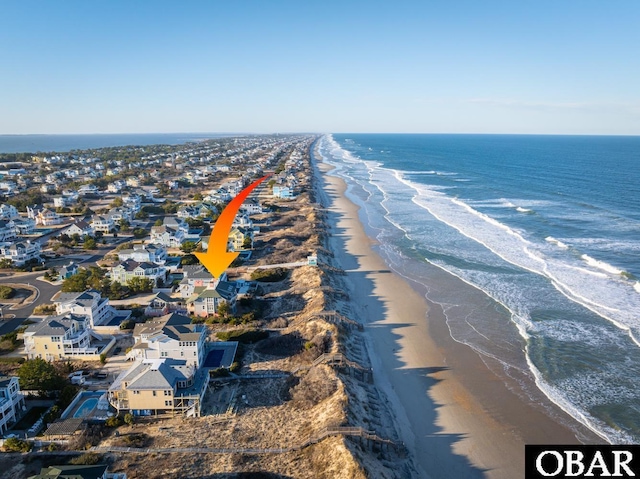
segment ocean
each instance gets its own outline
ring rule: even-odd
[[[640,137],[492,135],[468,135],[336,134],[324,136],[318,143],[320,156],[337,168],[331,172],[347,181],[347,196],[361,207],[360,216],[368,234],[376,240],[377,250],[392,269],[417,285],[429,300],[442,306],[452,338],[473,348],[490,368],[519,382],[518,395],[543,407],[551,401],[606,441],[616,444],[640,443],[640,191]]]
[[[211,133],[164,133],[150,134],[71,134],[41,135],[37,134],[21,135],[0,135],[0,153],[35,153],[40,152],[47,153],[56,152],[61,153],[79,149],[93,149],[106,147],[160,145],[176,145],[191,142],[201,141],[207,139],[236,136],[242,135]]]

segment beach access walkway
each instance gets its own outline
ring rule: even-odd
[[[331,436],[349,436],[358,438],[370,448],[376,443],[381,449],[390,448],[399,451],[404,451],[404,445],[380,437],[373,431],[369,431],[360,427],[328,427],[298,444],[283,448],[223,448],[201,447],[175,448],[141,448],[110,446],[96,446],[89,448],[90,451],[98,453],[136,453],[140,454],[159,453],[188,453],[211,454],[245,454],[249,455],[270,454],[280,454],[299,451],[307,447],[320,442],[324,439]]]

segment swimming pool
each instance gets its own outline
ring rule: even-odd
[[[92,398],[86,399],[76,411],[73,415],[74,418],[82,418],[88,416],[92,410],[96,407],[99,398]]]

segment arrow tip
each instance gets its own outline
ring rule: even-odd
[[[219,278],[237,257],[239,256],[239,252],[225,252],[227,251],[214,254],[199,252],[194,253],[200,262],[215,278]]]

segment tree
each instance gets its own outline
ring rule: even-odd
[[[99,357],[99,360],[101,364],[105,364],[107,360],[107,356],[106,353],[101,353]]]
[[[143,293],[147,293],[153,290],[154,283],[152,279],[141,277],[132,277],[127,283],[127,285],[133,294]]]
[[[3,445],[5,450],[8,452],[27,452],[31,450],[32,444],[29,442],[22,439],[16,438],[9,438],[5,440]]]
[[[132,426],[135,422],[135,417],[130,413],[126,413],[124,416],[124,421],[127,425]]]
[[[162,219],[158,219],[154,222],[154,226],[161,226],[163,225],[163,221]]]
[[[15,294],[15,289],[11,287],[4,285],[0,285],[0,299],[7,299],[12,298]]]
[[[217,308],[217,313],[219,316],[226,317],[229,313],[230,309],[228,304],[226,301],[220,303]]]
[[[96,241],[93,238],[86,236],[83,243],[83,249],[87,250],[91,250],[95,249],[96,245]]]
[[[197,246],[196,242],[190,241],[185,241],[180,247],[180,249],[184,252],[189,254],[196,250]]]
[[[116,300],[121,299],[124,295],[125,294],[125,290],[121,283],[115,281],[111,283],[107,296],[109,299]]]
[[[18,370],[18,374],[21,390],[35,390],[41,393],[47,393],[51,391],[57,391],[62,389],[66,383],[65,379],[60,375],[52,364],[40,358],[35,358],[24,362]]]
[[[135,214],[135,219],[147,219],[149,216],[147,212],[142,210]]]
[[[62,292],[81,292],[87,290],[87,280],[89,275],[87,269],[80,269],[76,274],[69,277],[64,280],[61,289]]]
[[[0,269],[8,269],[13,268],[13,261],[9,259],[0,259]]]
[[[116,197],[111,204],[112,207],[122,207],[123,205],[123,201],[121,197]]]
[[[133,234],[135,238],[142,238],[146,236],[147,236],[148,232],[143,228],[136,228],[133,230]]]
[[[119,224],[121,231],[126,232],[128,232],[130,229],[130,225],[129,221],[123,218],[119,221]]]

